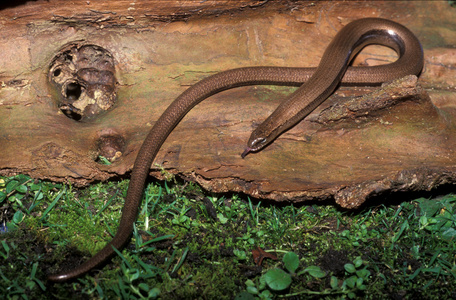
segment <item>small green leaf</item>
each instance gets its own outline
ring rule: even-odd
[[[358,267],[362,266],[363,262],[362,258],[359,256],[355,258],[353,262],[354,262],[355,269],[356,268],[360,268]]]
[[[40,184],[38,184],[32,183],[30,187],[30,190],[33,191],[39,191],[41,189],[42,185]]]
[[[356,287],[360,288],[359,287],[363,284],[363,278],[358,277],[356,281]]]
[[[330,280],[330,284],[331,288],[335,290],[336,289],[338,288],[338,280],[335,276],[331,276]]]
[[[18,227],[19,226],[15,223],[13,222],[8,222],[6,223],[6,227],[9,233],[10,232],[11,232],[17,229]]]
[[[345,230],[341,232],[340,235],[340,236],[348,238],[350,234],[350,231],[349,230]]]
[[[345,280],[346,283],[349,288],[354,288],[356,284],[357,280],[357,277],[356,276],[352,276]]]
[[[443,232],[442,233],[442,237],[447,240],[454,239],[456,238],[456,230],[453,228],[449,228]]]
[[[349,263],[348,263],[344,265],[345,270],[349,273],[355,273],[356,271],[356,269],[354,265]]]
[[[366,269],[364,269],[356,271],[356,275],[361,278],[366,279],[371,275],[370,271]]]
[[[25,285],[26,285],[26,286],[29,290],[33,290],[35,286],[36,285],[34,281],[27,281]]]
[[[259,280],[258,290],[259,288],[259,290],[263,290],[265,289],[267,284],[266,281],[265,277],[263,276],[261,276]]]
[[[260,299],[273,299],[273,295],[269,290],[266,290],[262,291],[260,295],[259,294]]]
[[[245,282],[245,283],[247,287],[251,287],[255,286],[255,283],[251,280],[250,279]]]
[[[310,273],[308,274],[315,278],[322,278],[326,276],[326,273],[319,268],[321,267],[315,266],[309,266],[303,271]]]
[[[24,216],[25,215],[21,212],[23,211],[16,211],[16,212],[13,217],[13,220],[12,221],[17,224],[21,222],[23,220]]]
[[[110,161],[105,157],[101,155],[99,155],[99,158],[98,156],[100,164],[105,165],[110,165],[113,163]]]
[[[241,250],[235,249],[234,248],[233,252],[236,257],[240,260],[244,260],[248,258],[247,257],[246,252]]]
[[[25,194],[27,191],[27,187],[24,185],[20,185],[16,187],[15,190],[20,193],[23,194]]]
[[[222,224],[226,224],[228,222],[228,218],[226,218],[223,214],[219,213],[218,215],[217,213],[217,217]]]
[[[420,223],[422,227],[426,227],[428,224],[428,218],[425,216],[421,216],[419,220],[419,224]]]
[[[283,260],[285,267],[290,273],[294,273],[299,266],[299,258],[297,254],[293,252],[289,252],[284,255]]]
[[[42,200],[44,197],[43,192],[39,191],[35,193],[35,197],[34,200]]]
[[[290,274],[289,274],[284,271],[280,269],[272,269],[267,272],[267,273],[263,275],[265,278],[267,285],[273,290],[280,291],[285,289],[289,287],[292,281]]]
[[[422,200],[419,207],[422,213],[423,214],[428,217],[432,217],[436,215],[440,209],[441,208],[441,204],[438,202],[428,199],[422,199]]]
[[[151,289],[148,294],[149,298],[149,299],[153,299],[157,298],[160,294],[160,292],[161,292],[159,288],[154,287],[154,288]]]
[[[140,277],[140,271],[137,269],[130,269],[131,273],[130,271],[129,276],[130,282],[132,282]]]
[[[255,295],[257,295],[259,293],[257,288],[253,286],[248,286],[246,289],[248,293]]]
[[[6,198],[6,196],[7,194],[1,191],[0,192],[0,203],[3,202]]]
[[[15,188],[18,183],[18,181],[16,180],[11,180],[6,186],[6,193],[8,194],[12,192]]]
[[[145,283],[140,283],[138,286],[140,289],[146,292],[150,291],[149,290],[149,286]]]

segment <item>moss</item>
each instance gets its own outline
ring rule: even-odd
[[[57,284],[46,284],[46,275],[66,267],[73,267],[89,257],[110,238],[109,231],[115,231],[128,181],[112,182],[94,185],[84,189],[74,189],[70,186],[56,186],[51,183],[29,181],[27,177],[15,178],[3,178],[0,193],[15,179],[19,185],[2,203],[3,209],[21,211],[25,217],[16,221],[17,229],[2,235],[0,274],[0,293],[9,297],[22,294],[31,299],[63,297],[100,299],[125,298],[133,299],[150,298],[231,299],[243,293],[260,296],[253,291],[259,291],[266,300],[279,296],[317,295],[329,297],[352,296],[367,298],[393,298],[402,296],[428,298],[437,293],[444,298],[454,297],[456,288],[456,265],[454,256],[456,228],[452,220],[456,207],[456,196],[451,195],[433,200],[423,199],[402,201],[399,205],[367,207],[363,210],[352,212],[339,211],[335,206],[323,205],[319,206],[269,205],[233,195],[223,197],[202,193],[196,185],[183,185],[177,180],[152,184],[146,189],[145,198],[136,226],[137,230],[130,244],[115,258],[104,267],[71,283]],[[281,292],[268,289],[263,276],[278,268],[287,274],[288,270],[281,261],[287,252],[294,252],[299,258],[299,267],[291,277],[290,285]],[[345,267],[359,260],[363,263],[351,272],[365,270],[362,285],[349,288],[353,276]],[[269,252],[279,260],[266,258],[257,266],[252,251],[258,247]],[[324,278],[318,278],[303,270],[316,265],[324,272]]]

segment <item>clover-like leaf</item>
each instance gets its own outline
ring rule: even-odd
[[[356,271],[356,269],[354,265],[350,263],[348,263],[344,265],[345,270],[349,273],[355,273]]]
[[[263,275],[265,278],[267,285],[273,290],[280,291],[285,289],[289,287],[292,281],[290,274],[286,273],[284,270],[280,269],[272,269],[267,272],[267,273]]]
[[[289,252],[284,255],[283,260],[285,267],[290,273],[294,273],[299,266],[299,258],[297,254],[293,252]]]

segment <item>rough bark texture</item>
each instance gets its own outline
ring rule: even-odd
[[[429,190],[443,184],[454,183],[456,178],[456,135],[454,123],[456,72],[456,10],[445,1],[374,1],[370,2],[282,1],[153,1],[90,1],[50,1],[28,2],[0,9],[0,174],[26,173],[38,178],[72,182],[81,185],[127,173],[131,170],[137,151],[151,126],[172,100],[188,87],[206,76],[231,68],[256,65],[295,66],[315,66],[328,43],[341,27],[353,20],[367,16],[389,18],[407,26],[420,38],[425,51],[425,68],[417,83],[412,76],[380,88],[342,88],[320,108],[260,153],[249,155],[243,160],[240,156],[252,129],[269,115],[293,88],[262,86],[238,88],[215,95],[194,108],[173,132],[160,150],[150,174],[161,177],[161,168],[197,182],[205,188],[216,192],[237,191],[261,198],[295,201],[333,199],[343,207],[355,208],[372,196],[391,191]],[[54,57],[64,46],[74,42],[99,45],[112,53],[116,64],[117,100],[112,109],[89,120],[79,121],[69,118],[60,111],[56,94],[48,80],[49,68]],[[355,64],[374,64],[395,60],[393,50],[371,46],[356,58]],[[116,158],[110,166],[99,164],[99,154]]]

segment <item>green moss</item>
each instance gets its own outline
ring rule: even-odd
[[[176,181],[148,185],[131,244],[102,269],[70,283],[46,285],[46,274],[63,268],[69,260],[84,260],[110,240],[109,230],[115,231],[118,221],[128,181],[98,184],[82,189],[31,180],[25,176],[10,178],[0,178],[0,199],[3,210],[11,211],[7,221],[17,229],[3,235],[0,247],[0,277],[0,293],[10,298],[23,294],[30,299],[64,297],[102,299],[178,298],[231,299],[237,295],[248,295],[270,299],[280,296],[317,295],[331,297],[395,298],[404,293],[413,298],[428,298],[437,293],[443,298],[455,297],[456,286],[455,247],[456,227],[455,222],[456,196],[451,195],[433,200],[423,199],[404,201],[399,205],[370,207],[358,212],[341,212],[333,205],[311,206],[277,206],[254,202],[236,195],[228,198],[205,194],[194,184],[182,185]],[[278,260],[264,259],[258,267],[251,252],[258,247],[276,256]],[[275,282],[277,274],[287,277],[282,284]],[[290,252],[294,252],[292,264],[284,255]],[[324,272],[324,277],[320,278],[317,271],[313,266]],[[12,218],[20,211],[24,219]],[[270,289],[266,284],[273,286],[281,291]]]

